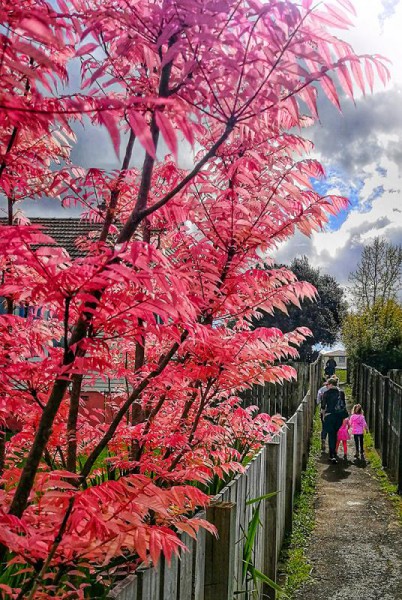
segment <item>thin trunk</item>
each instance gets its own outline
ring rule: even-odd
[[[137,341],[135,349],[135,365],[134,363],[135,372],[137,372],[145,365],[145,336],[141,336],[141,342]],[[142,406],[141,397],[139,397],[137,401],[132,405],[131,414],[131,425],[135,426],[145,421],[145,414]],[[151,230],[149,220],[145,219],[143,226],[143,242],[148,243],[149,245],[151,238]],[[135,456],[139,453],[140,449],[138,442],[134,441],[131,446],[130,452],[132,460],[135,460]],[[138,319],[138,323],[139,327],[143,327],[145,322],[141,319]]]
[[[83,376],[81,373],[73,377],[72,390],[71,390],[69,411],[67,425],[67,453],[66,466],[68,471],[76,473],[77,463],[77,425],[80,399]]]
[[[85,480],[89,474],[96,460],[112,438],[117,428],[124,416],[133,404],[140,396],[143,391],[153,379],[161,374],[181,345],[189,335],[187,329],[182,335],[180,341],[173,344],[168,353],[161,357],[157,368],[147,375],[137,387],[133,391],[128,399],[120,408],[104,436],[89,456],[82,470],[81,474],[82,480]]]
[[[2,423],[0,426],[0,477],[3,475],[5,467],[6,459],[6,428]],[[13,225],[13,199],[9,194],[7,198],[8,206],[8,225]],[[6,296],[6,311],[8,315],[12,315],[14,310],[14,304],[12,298]],[[15,137],[18,129],[14,128],[6,153],[7,154],[11,148],[15,140]],[[1,169],[0,176],[1,177],[2,170]],[[5,160],[2,166],[5,165]]]
[[[32,600],[35,596],[36,591],[38,587],[43,580],[46,574],[52,560],[62,539],[64,534],[67,527],[68,520],[73,510],[74,504],[76,497],[72,496],[69,501],[68,507],[65,514],[57,535],[51,547],[50,551],[44,564],[41,570],[32,583],[32,587],[28,596],[27,595],[27,600]]]
[[[4,426],[1,426],[0,429],[0,477],[2,476],[5,468],[6,450],[6,430]]]

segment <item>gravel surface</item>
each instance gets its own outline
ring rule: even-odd
[[[359,460],[340,461],[336,466],[328,463],[328,454],[323,454],[318,461],[318,484],[316,504],[316,524],[307,551],[307,556],[312,566],[312,580],[307,583],[293,596],[293,600],[402,600],[402,528],[397,519],[395,510],[388,498],[384,495],[372,473],[368,464]],[[354,457],[354,445],[349,441],[349,456]]]

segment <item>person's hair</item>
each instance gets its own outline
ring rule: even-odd
[[[361,404],[356,404],[353,406],[352,413],[353,414],[363,414],[363,412]]]
[[[327,384],[331,385],[336,386],[338,385],[339,381],[338,377],[334,376],[332,376],[327,380]]]

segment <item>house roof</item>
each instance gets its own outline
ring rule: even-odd
[[[55,218],[33,217],[29,219],[32,225],[43,225],[43,232],[55,240],[57,246],[65,248],[73,258],[84,255],[84,252],[76,246],[75,240],[79,237],[87,237],[90,232],[100,232],[103,223],[94,223],[78,218]],[[0,224],[7,224],[6,219],[0,219]]]
[[[326,357],[337,356],[347,356],[347,354],[345,350],[343,349],[337,349],[339,350],[323,351],[322,350],[321,354]]]

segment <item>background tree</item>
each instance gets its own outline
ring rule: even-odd
[[[287,307],[287,312],[276,311],[273,315],[261,310],[262,318],[252,321],[256,326],[277,327],[282,331],[291,331],[303,324],[311,330],[313,336],[305,340],[299,349],[300,360],[308,361],[314,358],[313,346],[319,343],[327,345],[334,344],[340,334],[342,321],[346,311],[346,304],[343,298],[344,293],[342,288],[332,276],[321,273],[319,268],[315,268],[310,265],[307,256],[294,259],[288,269],[301,281],[305,281],[313,285],[317,291],[315,299],[302,299],[299,306],[294,305]]]
[[[351,291],[354,301],[357,307],[364,310],[373,308],[377,303],[386,303],[392,299],[396,299],[397,295],[401,288],[402,282],[402,246],[392,244],[380,237],[376,237],[371,244],[364,247],[362,254],[361,260],[355,272],[350,275],[349,279],[352,284]]]
[[[365,309],[359,313],[351,313],[345,318],[342,328],[342,338],[346,348],[349,359],[356,362],[363,362],[375,368],[385,374],[391,369],[400,369],[402,362],[402,306],[393,300],[389,300],[385,302],[379,302],[373,306]]]

